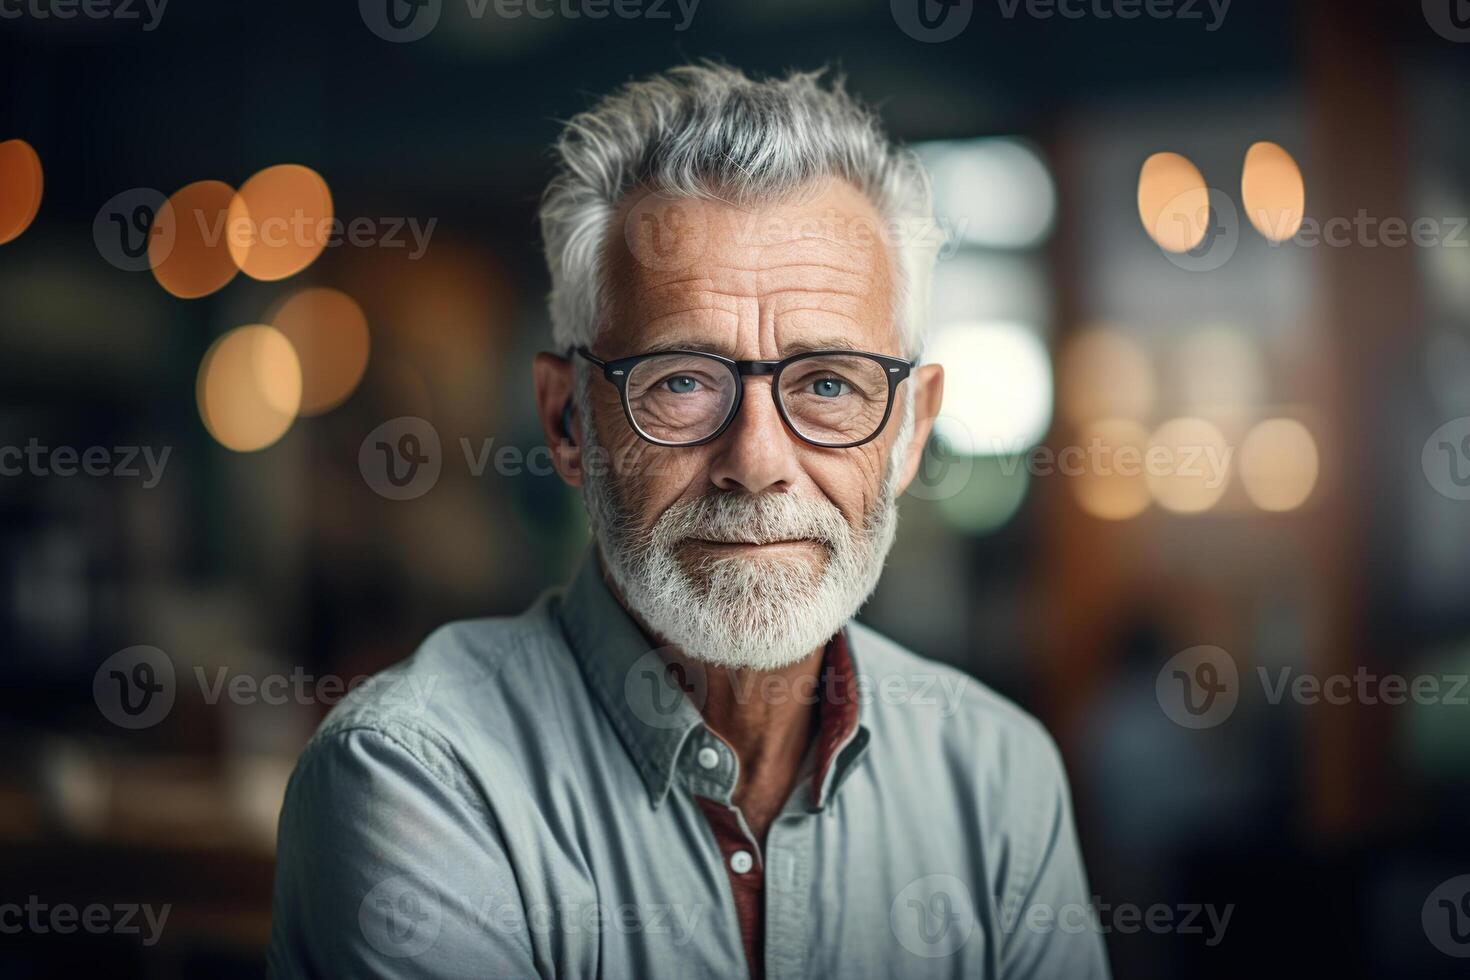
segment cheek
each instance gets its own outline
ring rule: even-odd
[[[637,436],[631,429],[618,406],[616,417],[597,429],[609,456],[602,464],[609,467],[624,505],[629,508],[640,527],[651,527],[668,508],[680,499],[697,495],[701,487],[707,486],[706,468],[708,463],[702,448],[672,449],[656,446]]]
[[[887,443],[882,439],[851,449],[815,453],[805,463],[805,470],[819,490],[843,515],[854,528],[861,527],[868,512],[879,498],[887,454]]]

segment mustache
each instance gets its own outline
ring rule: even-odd
[[[836,506],[828,502],[789,494],[752,494],[730,491],[720,491],[671,505],[652,528],[653,543],[671,547],[690,539],[732,543],[767,544],[783,541],[810,539],[823,543],[829,548],[839,547],[851,534],[851,527]]]

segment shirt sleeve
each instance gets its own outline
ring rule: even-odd
[[[1012,814],[1025,843],[1017,848],[1018,858],[1010,887],[1006,888],[1000,913],[1004,927],[1001,949],[1001,976],[1006,980],[1051,980],[1062,976],[1074,980],[1106,980],[1110,977],[1102,932],[1091,897],[1074,823],[1069,791],[1061,757],[1050,737],[1041,732],[1018,778],[1024,789],[1014,797],[1022,811]]]
[[[495,819],[471,790],[450,749],[429,734],[398,726],[388,729],[361,727],[323,733],[308,747],[290,781],[279,823],[272,931],[267,957],[269,976],[276,978],[538,976],[522,901]]]

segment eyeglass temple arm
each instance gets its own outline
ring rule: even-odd
[[[574,348],[573,352],[585,358],[599,367],[605,368],[607,363],[593,355],[586,347],[581,346]]]

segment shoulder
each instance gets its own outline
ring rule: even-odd
[[[968,769],[967,775],[994,784],[1011,784],[1020,781],[1065,787],[1065,774],[1055,741],[1037,718],[968,673],[920,655],[868,627],[855,623],[848,626],[861,687],[880,740],[901,740],[903,751],[937,752],[953,766]]]
[[[560,729],[557,719],[571,713],[587,713],[585,685],[567,682],[580,673],[549,606],[554,599],[545,596],[520,616],[459,621],[437,628],[409,658],[361,681],[326,717],[304,749],[291,780],[297,791],[319,782],[333,782],[348,796],[354,790],[371,798],[380,791],[386,769],[405,780],[432,782],[465,805],[484,806],[482,786],[494,784],[506,792],[520,783],[529,746],[555,740]]]
[[[454,621],[433,631],[409,658],[361,681],[326,717],[313,740],[318,743],[345,732],[413,733],[416,737],[454,741],[473,731],[493,737],[508,717],[524,716],[527,708],[537,708],[536,701],[567,691],[566,677],[578,670],[545,597],[519,616]]]
[[[851,635],[859,673],[869,677],[867,715],[872,732],[870,751],[885,780],[909,786],[931,808],[953,805],[970,820],[979,846],[999,856],[1004,870],[989,887],[1007,902],[1021,901],[1045,874],[1082,877],[1072,823],[1070,792],[1063,762],[1055,741],[1038,719],[965,672],[920,656],[867,628],[856,626]]]

